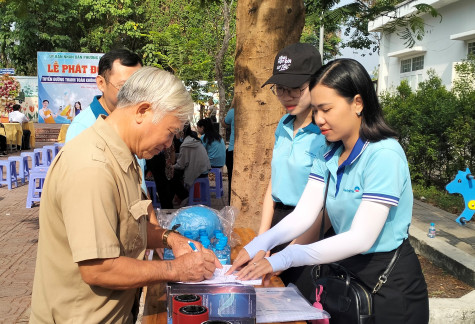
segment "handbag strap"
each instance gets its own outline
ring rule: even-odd
[[[380,289],[384,283],[386,283],[388,278],[394,267],[400,255],[402,243],[396,250],[390,262],[385,270],[382,275],[378,278],[378,281],[373,289],[372,294],[376,294]],[[329,170],[328,174],[327,183],[325,190],[323,205],[322,212],[322,220],[321,224],[319,240],[323,239],[325,223],[325,216],[327,196],[328,194],[329,182],[331,174]]]
[[[325,222],[325,218],[326,204],[328,191],[329,185],[329,180],[331,175],[330,170],[328,173],[327,184],[325,189],[323,205],[322,212],[322,220],[321,224],[319,240],[321,240],[323,239],[324,231],[325,225],[324,227]]]
[[[394,268],[394,267],[396,263],[399,258],[401,250],[403,243],[401,243],[401,244],[396,250],[388,266],[384,272],[379,278],[377,283],[373,289],[372,294],[376,294],[382,286],[387,281],[388,277]]]

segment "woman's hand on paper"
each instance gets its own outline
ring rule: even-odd
[[[256,255],[251,261],[249,255],[245,249],[242,249],[239,253],[234,262],[232,266],[226,274],[230,274],[242,266],[247,263],[247,265],[236,273],[237,278],[241,280],[248,280],[261,278],[264,274],[268,273],[272,273],[272,268],[269,262],[264,258],[266,255],[266,251],[260,250]],[[268,272],[262,272],[266,270]]]
[[[247,251],[244,248],[240,250],[232,265],[229,270],[225,273],[225,275],[229,275],[231,274],[242,266],[250,260],[250,257]]]
[[[255,258],[248,263],[244,268],[239,271],[236,275],[238,280],[249,280],[261,278],[265,275],[272,274],[273,270],[271,265],[268,260],[264,258],[265,254],[265,251],[259,251]],[[266,276],[268,282],[270,276]]]

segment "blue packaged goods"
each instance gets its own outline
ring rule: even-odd
[[[192,206],[192,207],[180,209],[169,225],[169,228],[177,224],[181,224],[178,230],[183,234],[188,231],[192,239],[197,239],[205,233],[210,237],[212,237],[215,230],[222,230],[222,225],[217,213],[213,209],[203,206]]]

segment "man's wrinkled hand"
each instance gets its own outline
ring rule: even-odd
[[[204,249],[204,251],[192,252],[187,253],[175,258],[174,263],[177,267],[178,277],[178,281],[189,282],[198,282],[203,280],[212,278],[216,267],[215,261],[216,257],[212,252],[208,253],[209,250]]]

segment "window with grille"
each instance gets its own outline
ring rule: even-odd
[[[473,54],[471,55],[475,55],[475,41],[473,42],[469,42],[468,45],[468,55]]]
[[[408,60],[401,60],[401,68],[400,73],[410,72],[411,70],[411,59],[406,59]]]
[[[424,67],[424,56],[419,56],[409,59],[401,60],[401,66],[400,73],[404,73],[413,71],[422,70]]]
[[[412,71],[422,70],[424,67],[424,56],[420,56],[412,59]]]

